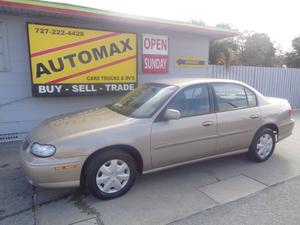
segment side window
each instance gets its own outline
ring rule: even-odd
[[[253,107],[257,106],[257,100],[256,96],[253,92],[246,88],[245,89],[246,93],[249,107]]]
[[[236,109],[248,107],[247,97],[246,96],[245,92],[244,87],[237,84],[223,83],[216,83],[212,85],[216,94],[216,98],[218,106],[219,111],[228,111]]]
[[[199,115],[206,114],[210,112],[210,106],[209,99],[208,88],[206,84],[202,84],[200,85],[196,85],[186,88],[178,93],[171,101],[168,106],[168,108],[176,109],[177,110],[181,112],[182,117],[187,117]]]

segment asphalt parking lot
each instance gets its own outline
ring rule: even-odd
[[[242,200],[248,201],[249,196],[267,189],[271,189],[278,184],[300,175],[300,125],[296,122],[293,135],[277,145],[275,153],[267,162],[257,163],[250,161],[244,154],[235,156],[212,160],[139,177],[131,190],[123,197],[108,201],[101,201],[90,195],[86,195],[77,189],[45,189],[32,187],[25,179],[20,168],[17,155],[20,142],[9,143],[0,145],[0,225],[6,225],[16,224],[29,225],[39,224],[44,225],[66,225],[73,224],[77,225],[94,224],[109,225],[128,224],[132,225],[155,224],[166,224],[182,220],[190,216],[211,208],[216,208],[228,203]],[[295,121],[300,121],[300,112],[294,112]],[[201,224],[206,224],[203,220]]]

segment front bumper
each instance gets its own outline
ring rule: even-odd
[[[25,150],[20,148],[20,163],[23,171],[27,179],[31,184],[35,186],[55,188],[58,187],[75,187],[80,185],[80,176],[82,167],[86,157],[78,157],[58,159],[53,156],[48,158],[40,158],[33,155],[29,152],[30,145]]]

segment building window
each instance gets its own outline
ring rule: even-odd
[[[8,71],[9,69],[9,63],[8,50],[7,35],[6,26],[4,21],[0,21],[0,72],[3,71]]]

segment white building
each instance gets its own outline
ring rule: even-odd
[[[143,17],[132,16],[95,9],[62,4],[37,1],[6,0],[0,2],[0,142],[20,139],[42,120],[55,115],[110,103],[119,96],[117,91],[102,93],[83,92],[77,93],[66,93],[73,84],[83,83],[79,79],[95,79],[96,75],[88,77],[82,72],[84,63],[91,61],[100,72],[105,67],[105,77],[116,72],[115,80],[120,78],[119,72],[129,71],[128,75],[134,76],[139,83],[167,77],[196,77],[205,76],[209,49],[209,41],[238,35],[236,31],[227,30],[190,24]],[[97,62],[94,56],[89,61],[90,53],[84,50],[77,50],[76,59],[69,55],[64,55],[65,63],[69,64],[69,68],[64,68],[56,77],[56,81],[60,81],[66,92],[57,92],[54,97],[43,97],[43,87],[52,87],[50,81],[39,81],[43,85],[32,85],[39,70],[38,78],[42,77],[46,79],[50,77],[44,67],[37,66],[36,58],[37,54],[48,54],[47,58],[39,60],[49,63],[48,56],[52,54],[62,54],[61,45],[70,50],[74,47],[72,40],[80,44],[80,48],[87,48],[87,39],[101,48],[102,39],[96,40],[93,35],[99,34],[111,37],[115,35],[111,33],[119,33],[124,39],[122,44],[120,39],[112,39],[123,45],[122,49],[114,49],[110,51],[122,54],[130,50],[133,54],[127,56],[130,61],[123,61],[124,54],[120,59],[116,58],[114,62],[118,62],[120,67],[107,62],[105,65]],[[104,83],[100,84],[95,81],[88,80],[88,86],[79,87],[85,90],[91,88],[102,88]],[[76,78],[64,78],[65,85],[59,76],[66,77],[73,68]],[[75,65],[71,68],[71,59],[82,62],[81,66]],[[46,32],[49,28],[48,33],[53,30],[51,35],[38,36],[38,32]],[[39,97],[33,97],[32,89],[40,91]],[[85,33],[93,36],[87,37],[78,37]],[[126,35],[131,38],[126,47]],[[116,81],[121,84],[129,81]],[[57,48],[56,43],[63,43]],[[79,95],[67,97],[63,95]],[[86,70],[90,75],[92,70]],[[49,53],[48,48],[53,52]],[[78,57],[82,57],[79,61]],[[76,86],[72,88],[80,88]]]

